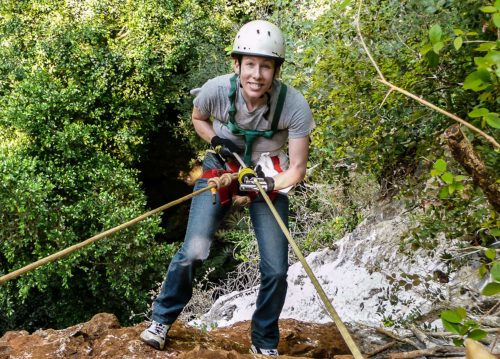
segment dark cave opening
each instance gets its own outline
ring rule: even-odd
[[[149,139],[138,167],[140,171],[140,179],[146,194],[149,208],[154,209],[188,194],[192,192],[192,187],[179,178],[179,172],[189,172],[189,162],[194,155],[189,146],[180,138],[175,137],[170,126],[166,123],[149,135]],[[161,226],[165,230],[164,239],[170,243],[183,240],[186,228],[190,202],[189,200],[163,211]],[[178,114],[169,113],[165,116],[173,117]]]

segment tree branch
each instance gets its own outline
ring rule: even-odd
[[[387,359],[398,359],[417,358],[425,356],[449,356],[451,353],[455,356],[463,356],[465,352],[463,348],[460,348],[452,346],[446,346],[442,347],[434,347],[434,348],[418,350],[409,352],[397,353],[391,353],[386,356]]]
[[[484,137],[498,149],[500,149],[500,144],[492,137],[488,135],[479,129],[457,116],[436,106],[429,102],[409,92],[394,85],[386,80],[368,48],[365,42],[361,31],[360,24],[360,17],[363,0],[360,0],[356,19],[355,20],[358,35],[361,43],[370,60],[377,72],[379,77],[378,81],[394,90],[395,90],[409,97],[434,110],[441,113],[450,118],[460,123],[469,128],[473,131]]]
[[[474,183],[480,187],[484,193],[488,201],[496,211],[500,213],[500,185],[488,170],[484,163],[475,151],[472,145],[460,129],[458,125],[454,125],[445,130],[444,136],[455,160],[460,163],[462,167],[466,170],[468,174],[472,176]]]

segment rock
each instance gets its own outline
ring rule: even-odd
[[[146,322],[130,327],[122,327],[114,315],[105,313],[96,314],[89,322],[59,330],[49,329],[37,331],[31,334],[25,331],[17,331],[7,332],[0,340],[0,359],[37,358],[60,358],[157,359],[164,358],[231,359],[256,358],[249,353],[250,341],[250,322],[240,322],[233,325],[208,332],[177,322],[171,328],[164,351],[158,351],[148,346],[139,340],[139,333],[147,327]],[[321,324],[311,324],[289,319],[280,321],[281,337],[279,348],[281,358],[332,358],[336,355],[348,354],[349,350],[333,323]]]

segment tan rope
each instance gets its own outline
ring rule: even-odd
[[[342,337],[346,343],[355,359],[364,359],[359,349],[336,311],[331,303],[316,277],[309,266],[296,243],[276,210],[269,197],[259,182],[255,181],[262,195],[291,246],[306,272],[324,304],[328,312],[334,321]]]
[[[84,241],[48,256],[19,269],[0,277],[0,286],[8,281],[16,278],[41,266],[57,260],[67,255],[106,237],[131,226],[153,215],[183,202],[195,196],[213,188],[214,188],[215,184],[211,184],[206,187],[161,206],[145,213],[129,221],[94,236]],[[230,174],[230,184],[232,180],[237,178],[237,173],[233,174]],[[218,182],[220,184],[228,182],[228,175],[223,180]]]

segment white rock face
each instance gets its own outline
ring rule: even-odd
[[[418,314],[426,314],[433,310],[467,305],[471,300],[467,294],[460,294],[462,288],[476,288],[481,283],[474,268],[462,267],[459,271],[448,274],[447,264],[440,256],[454,246],[448,238],[438,238],[438,246],[430,252],[422,250],[401,252],[401,244],[402,236],[409,226],[408,213],[393,204],[379,209],[359,225],[357,229],[337,242],[335,248],[310,254],[306,260],[342,320],[347,323],[380,326],[385,322],[403,322]],[[289,268],[287,298],[280,318],[290,318],[308,322],[321,323],[332,321],[305,271],[298,261]],[[249,320],[254,310],[258,287],[244,292],[235,292],[219,298],[212,308],[197,324],[205,324],[209,327],[224,327],[243,320]]]

